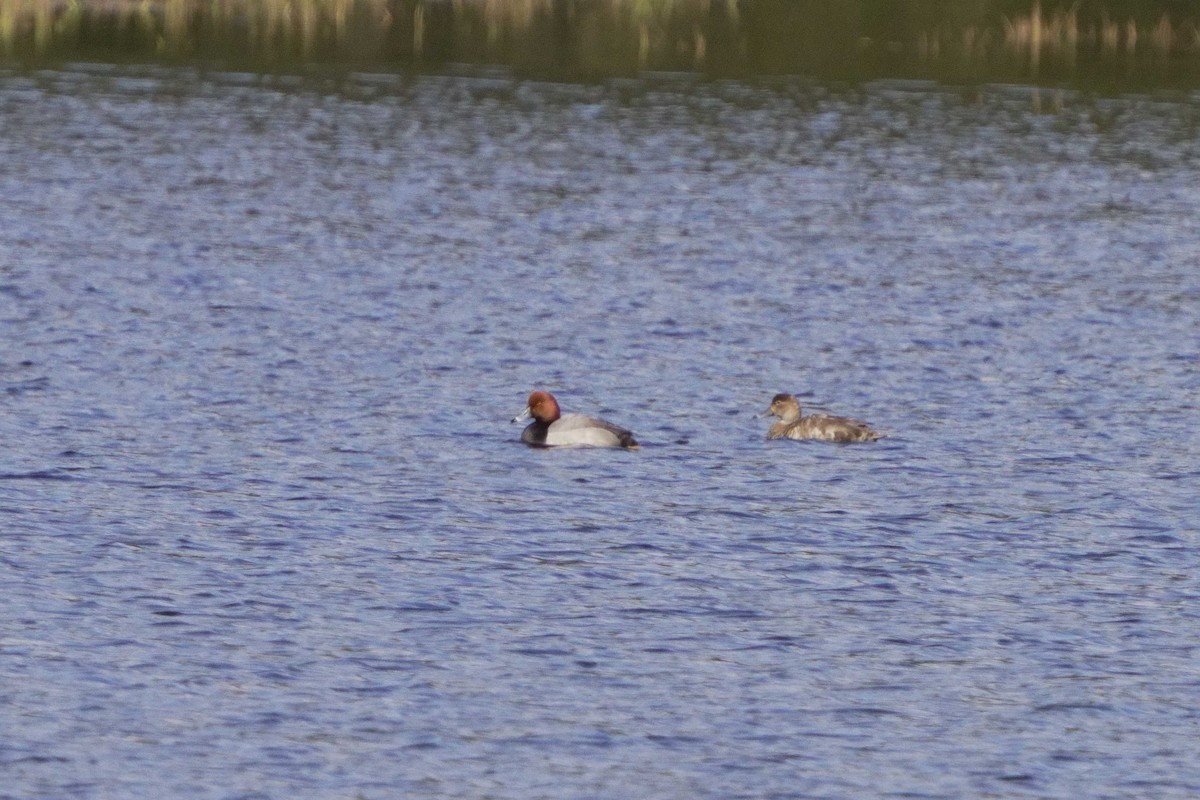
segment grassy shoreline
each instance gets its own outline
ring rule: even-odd
[[[1200,87],[1200,16],[1171,15],[1171,3],[1121,3],[1113,8],[1080,1],[1067,6],[1025,2],[947,4],[934,0],[904,4],[845,0],[0,0],[0,59],[11,64],[35,65],[66,61],[191,63],[263,71],[292,70],[311,64],[359,69],[422,70],[448,63],[502,64],[522,73],[581,79],[634,74],[644,70],[694,71],[720,77],[789,74],[852,80],[876,77],[916,77],[963,83],[1010,81],[1030,83]]]

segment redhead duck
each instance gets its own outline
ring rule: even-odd
[[[768,432],[767,439],[787,438],[800,440],[811,439],[840,442],[874,441],[883,437],[866,423],[856,419],[817,414],[801,417],[801,405],[792,394],[780,393],[774,397],[768,409],[757,416],[776,416],[781,419],[772,425]]]
[[[638,444],[630,431],[600,419],[574,413],[562,414],[555,398],[548,392],[536,390],[529,395],[527,406],[512,422],[517,422],[532,416],[534,421],[523,430],[521,440],[530,445],[543,447],[558,446],[581,446],[638,448]]]

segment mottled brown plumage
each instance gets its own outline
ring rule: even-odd
[[[883,437],[866,423],[857,419],[819,414],[802,416],[799,401],[792,394],[780,393],[774,397],[769,408],[758,416],[775,416],[780,418],[768,431],[767,439],[787,438],[800,440],[811,439],[838,442],[854,442],[873,441]]]

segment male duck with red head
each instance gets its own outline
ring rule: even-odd
[[[533,422],[524,429],[521,438],[527,444],[540,447],[577,446],[639,448],[638,444],[630,431],[603,420],[576,413],[562,414],[555,397],[546,391],[535,390],[529,396],[526,408],[511,421],[517,422],[532,416]]]

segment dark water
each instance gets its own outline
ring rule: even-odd
[[[4,334],[0,562],[0,759],[5,797],[638,798],[1194,798],[1200,790],[1199,506],[1200,106],[1195,99],[1041,97],[1060,111],[1035,115],[1028,91],[877,84],[846,92],[800,81],[758,86],[641,80],[581,88],[489,78],[362,79],[340,93],[242,76],[83,68],[0,78],[0,293]],[[567,409],[601,414],[634,429],[642,451],[527,450],[509,421],[533,386],[554,390]],[[831,411],[862,416],[890,435],[874,446],[768,442],[752,414],[785,389]]]

